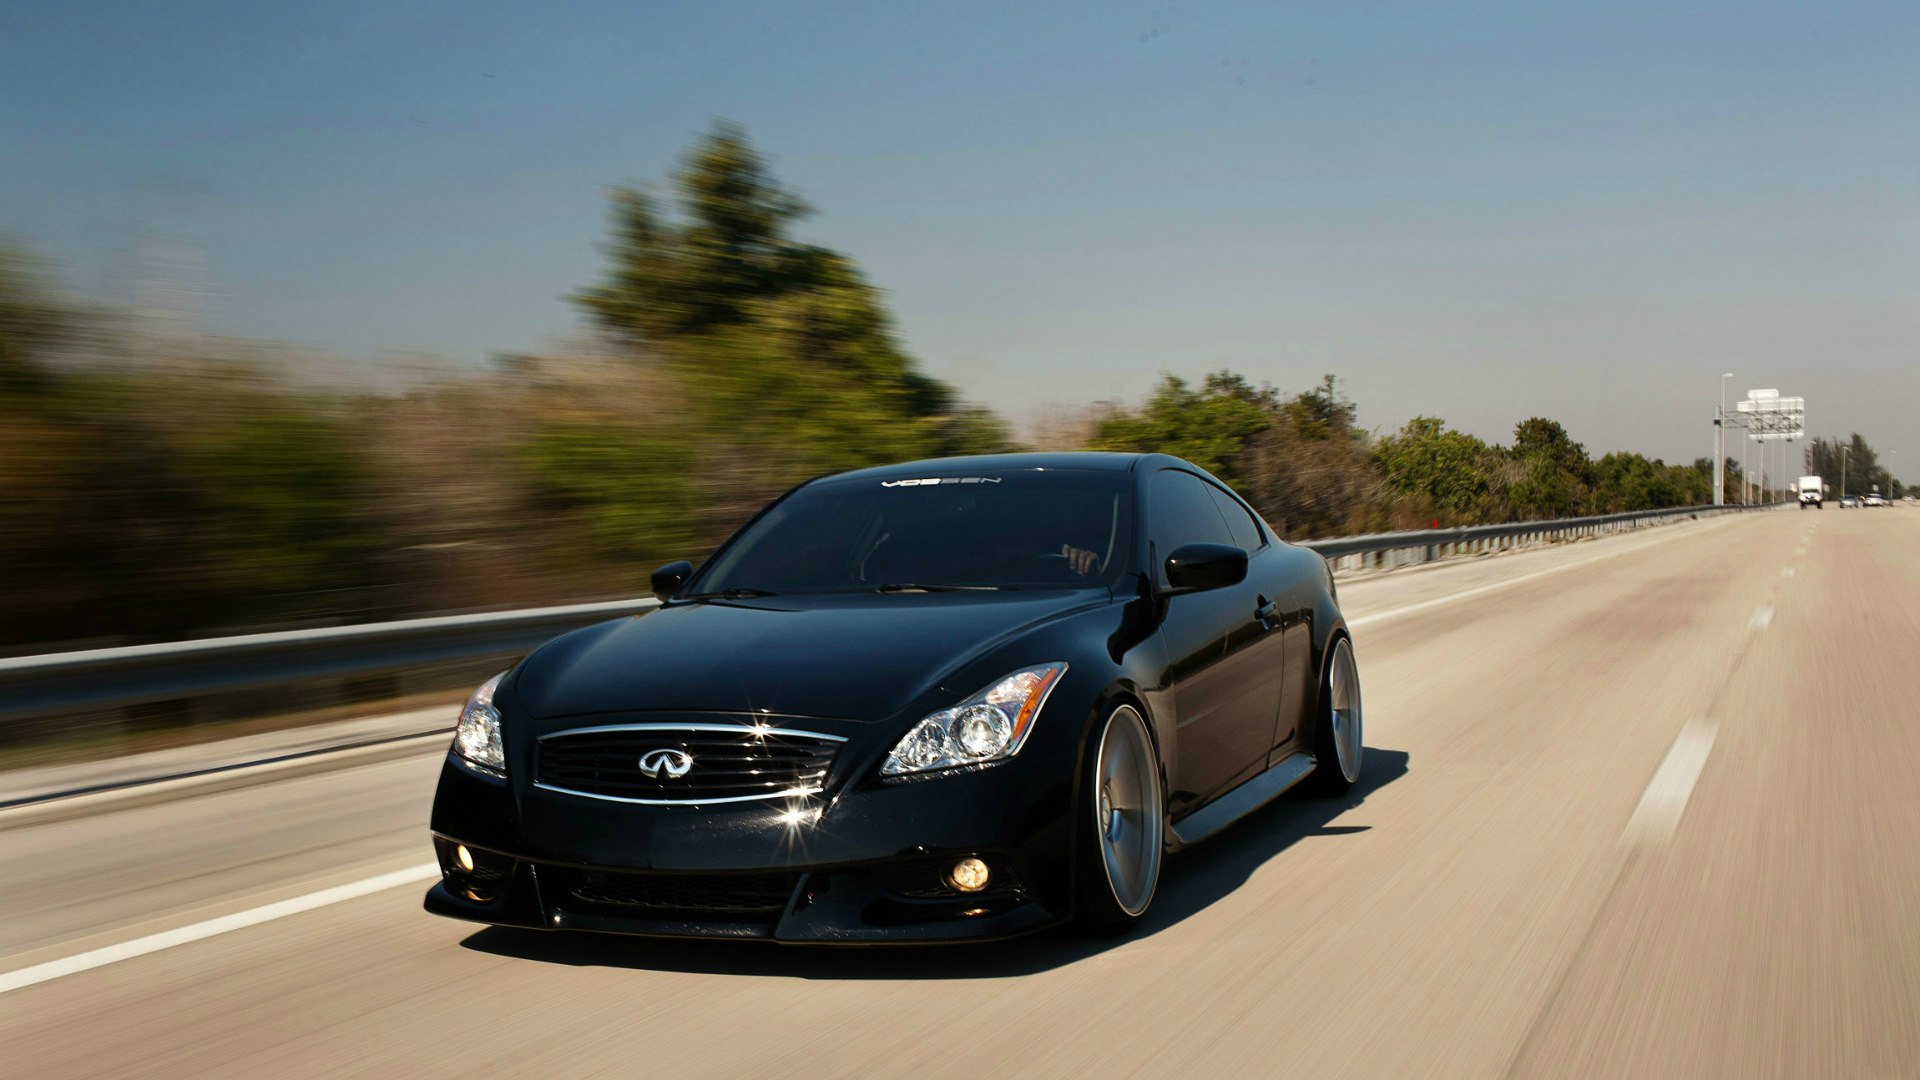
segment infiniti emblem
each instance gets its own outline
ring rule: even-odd
[[[651,778],[679,779],[685,777],[692,768],[693,758],[683,750],[668,748],[660,748],[648,752],[639,758],[638,767],[643,774]]]

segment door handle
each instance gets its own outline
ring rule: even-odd
[[[1278,619],[1278,611],[1274,601],[1270,600],[1263,595],[1256,594],[1257,605],[1255,614],[1264,629],[1272,629]]]

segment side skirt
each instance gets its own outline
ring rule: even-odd
[[[1270,802],[1310,774],[1315,769],[1315,760],[1303,752],[1293,754],[1242,784],[1220,798],[1172,825],[1171,832],[1176,849],[1200,842]]]

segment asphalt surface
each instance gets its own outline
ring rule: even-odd
[[[990,946],[848,952],[499,931],[434,918],[420,911],[427,811],[442,746],[242,787],[0,815],[0,1074],[15,1076],[847,1075],[1920,1077],[1920,546],[1920,511],[1901,509],[1735,516],[1343,584],[1366,696],[1367,767],[1355,798],[1333,802],[1288,796],[1201,847],[1171,858],[1148,926],[1119,943],[1050,935]]]

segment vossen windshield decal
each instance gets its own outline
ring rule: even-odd
[[[882,486],[887,488],[965,484],[999,484],[1002,478],[970,477],[937,477],[935,478],[925,478],[882,481]]]

